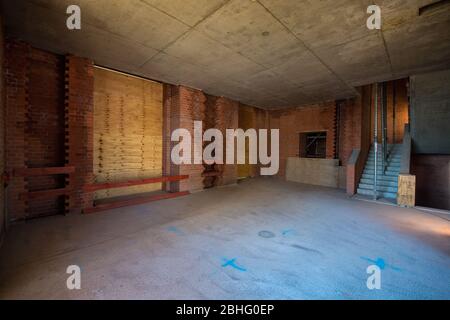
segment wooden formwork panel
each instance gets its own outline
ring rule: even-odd
[[[404,174],[400,174],[398,178],[398,184],[397,205],[405,207],[415,207],[416,179],[415,175]]]
[[[95,183],[108,183],[162,176],[162,84],[99,68],[95,68],[94,73],[94,169]],[[96,191],[93,199],[99,199],[161,190],[161,183],[146,185],[141,185],[115,189]]]

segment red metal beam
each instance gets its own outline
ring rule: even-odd
[[[52,198],[58,196],[65,195],[69,194],[72,190],[71,188],[60,188],[58,189],[45,190],[39,191],[35,191],[23,193],[20,196],[20,198],[25,200],[26,199],[30,200],[31,199],[37,199],[37,198],[41,199],[45,199]]]
[[[73,166],[67,166],[63,167],[54,167],[32,168],[17,168],[13,169],[13,176],[19,177],[40,176],[50,175],[63,174],[67,174],[75,172],[75,167]]]
[[[84,209],[83,212],[87,214],[93,213],[101,211],[113,209],[133,205],[137,205],[160,200],[173,198],[183,196],[190,194],[191,193],[187,191],[183,191],[185,192],[180,192],[160,194],[147,196],[142,196],[134,199],[120,200],[108,203],[100,204],[96,205],[93,207]]]
[[[190,178],[188,175],[179,175],[177,176],[170,176],[150,178],[138,180],[133,180],[121,182],[113,182],[98,184],[85,185],[83,189],[87,192],[93,192],[99,190],[126,187],[153,183],[166,182],[178,181]]]

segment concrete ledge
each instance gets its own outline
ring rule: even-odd
[[[357,166],[360,161],[358,161],[360,157],[360,153],[361,153],[359,149],[353,149],[350,157],[347,163],[346,176],[346,189],[348,194],[353,195],[356,193],[357,189],[358,181]]]
[[[302,158],[291,157],[287,159],[286,170],[286,180],[296,182],[307,184],[315,185],[338,188],[339,186],[339,159],[324,159]]]

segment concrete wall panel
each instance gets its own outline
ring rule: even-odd
[[[411,171],[416,177],[416,205],[448,210],[450,210],[450,156],[446,155],[414,155],[412,159],[412,166]]]
[[[421,154],[445,154],[450,155],[450,84],[450,69],[442,71],[418,75],[411,77],[411,134],[413,141],[414,153]]]
[[[339,187],[339,159],[322,159],[300,158],[289,157],[287,160],[286,171],[286,180],[296,182],[314,185],[316,185],[337,188]]]

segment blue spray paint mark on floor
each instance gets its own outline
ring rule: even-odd
[[[174,233],[181,236],[184,235],[184,232],[177,228],[178,227],[173,226],[169,226],[168,228],[167,226],[167,231]]]
[[[282,234],[283,236],[294,235],[296,234],[296,231],[293,229],[284,229],[286,230],[282,230]]]
[[[396,271],[397,271],[401,272],[402,270],[402,269],[392,265],[391,264],[390,268]]]
[[[382,271],[386,266],[386,264],[384,260],[385,259],[379,258],[377,258],[377,261],[376,259],[375,263]]]
[[[247,271],[244,267],[238,266],[236,263],[236,258],[231,259],[229,260],[225,258],[224,259],[223,258],[224,262],[221,267],[225,267],[230,266],[235,269],[243,272]]]
[[[361,259],[365,260],[371,263],[376,265],[382,270],[383,270],[387,267],[389,267],[394,270],[397,271],[401,271],[401,269],[395,266],[386,264],[385,260],[379,257],[375,260],[365,257],[361,257]]]
[[[370,258],[365,257],[361,257],[361,259],[365,260],[373,264],[378,266],[381,270],[385,269],[386,265],[385,260],[381,258],[376,258],[378,259],[374,260]]]

